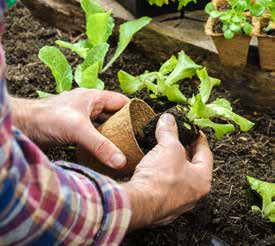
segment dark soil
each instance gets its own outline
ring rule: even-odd
[[[177,124],[178,128],[178,132],[179,138],[182,144],[185,146],[192,144],[197,138],[199,135],[199,129],[190,122],[186,116],[186,111],[184,107],[179,105],[165,111],[165,113],[169,113],[173,115],[175,117]],[[144,153],[146,153],[152,149],[157,145],[157,141],[155,136],[156,128],[159,119],[162,114],[163,113],[160,113],[154,118],[145,126],[143,130],[144,134],[144,138],[137,138],[140,146],[141,146],[144,151]]]
[[[231,9],[231,5],[227,3],[223,3],[217,7],[218,12],[219,11],[223,11],[222,12],[227,10],[230,9]]]
[[[275,36],[275,29],[272,29],[268,31],[265,29],[268,27],[269,23],[269,19],[264,19],[263,21],[262,19],[261,28],[261,34],[267,34],[265,35]]]
[[[213,28],[213,32],[216,33],[223,33],[223,24],[221,20],[217,20],[214,25]]]
[[[251,131],[244,133],[237,131],[217,141],[210,131],[206,131],[214,156],[213,187],[211,193],[199,203],[197,207],[192,212],[185,214],[169,225],[164,227],[137,231],[127,236],[122,244],[126,246],[145,245],[155,246],[178,245],[209,245],[212,236],[222,239],[230,245],[275,245],[275,226],[262,218],[257,214],[252,214],[250,206],[258,202],[250,191],[245,178],[247,174],[263,180],[273,182],[275,181],[275,164],[273,160],[274,136],[274,110],[266,111],[262,110],[258,111],[241,104],[238,98],[234,98],[228,91],[219,88],[214,93],[215,97],[225,97],[232,102],[234,110],[255,123],[255,127]],[[38,89],[53,93],[55,87],[52,76],[48,70],[37,58],[38,51],[44,44],[53,44],[55,39],[73,40],[74,38],[56,29],[42,26],[32,18],[30,14],[19,2],[10,12],[6,20],[6,32],[3,38],[7,59],[7,75],[8,89],[11,94],[24,97],[36,97],[35,91]],[[135,75],[142,73],[146,70],[153,70],[158,68],[159,64],[154,64],[140,51],[132,44],[124,54],[101,78],[105,80],[107,89],[120,91],[116,75],[119,69],[123,69]],[[46,152],[50,159],[55,160],[63,159],[72,161],[76,161],[74,155],[74,149],[68,146],[52,148]],[[70,62],[76,65],[79,61],[74,56],[67,52]],[[189,83],[185,83],[184,88],[188,87]]]

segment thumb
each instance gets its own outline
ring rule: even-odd
[[[118,147],[105,137],[89,122],[89,123],[82,127],[84,135],[79,132],[78,144],[79,143],[80,144],[93,154],[98,160],[110,167],[117,169],[119,169],[125,166],[127,162],[127,160],[124,154],[120,151]]]
[[[174,116],[170,114],[163,114],[160,118],[157,125],[156,134],[156,138],[158,142],[158,144],[161,144],[168,147],[172,141],[173,142],[178,141],[178,136],[177,125]]]

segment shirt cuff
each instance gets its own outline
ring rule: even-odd
[[[94,184],[98,191],[100,195],[103,209],[103,214],[100,228],[97,233],[94,239],[94,245],[119,245],[123,239],[127,231],[130,221],[132,212],[131,211],[128,195],[120,185],[116,182],[108,177],[98,173],[86,167],[82,166],[61,161],[55,162],[55,164],[62,167],[62,168],[76,172],[88,178]]]

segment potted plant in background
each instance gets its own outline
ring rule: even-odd
[[[251,15],[259,17],[260,24],[259,25],[257,31],[259,50],[260,62],[261,68],[269,70],[275,70],[275,0],[257,0],[251,7]]]
[[[251,39],[251,35],[255,32],[257,26],[259,25],[257,19],[251,17],[249,11],[251,5],[249,1],[243,0],[230,0],[226,1],[222,0],[217,0],[207,4],[205,10],[210,16],[205,27],[205,31],[207,35],[211,36],[215,44],[218,51],[221,62],[223,65],[233,67],[241,67],[246,65],[249,47]]]
[[[163,14],[171,13],[179,11],[183,11],[190,10],[188,11],[196,10],[200,10],[204,9],[205,5],[211,0],[202,0],[196,1],[198,0],[116,0],[119,2],[127,9],[133,13],[134,15],[138,17],[146,15],[147,16],[157,16]]]

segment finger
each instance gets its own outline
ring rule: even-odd
[[[176,220],[179,216],[180,215],[171,215],[163,219],[161,219],[153,223],[154,224],[150,227],[153,228],[161,226],[165,226],[171,223]]]
[[[97,131],[90,122],[87,125],[82,127],[82,132],[79,132],[78,136],[78,143],[80,144],[93,154],[96,158],[106,165],[116,169],[119,169],[125,166],[127,162],[125,155],[109,140]]]
[[[168,145],[172,142],[178,141],[178,136],[177,125],[174,116],[170,114],[163,114],[160,118],[158,122],[156,132],[156,136],[158,143],[163,145],[166,146],[170,146]]]
[[[130,99],[122,94],[114,92],[108,91],[103,91],[100,96],[99,100],[103,103],[103,111],[112,112],[118,111],[119,110],[125,105],[129,102]]]
[[[209,172],[212,172],[213,164],[213,155],[210,149],[206,136],[201,132],[200,131],[200,135],[198,139],[194,145],[192,145],[192,151],[193,157],[191,163],[194,164],[199,165],[206,168]]]

